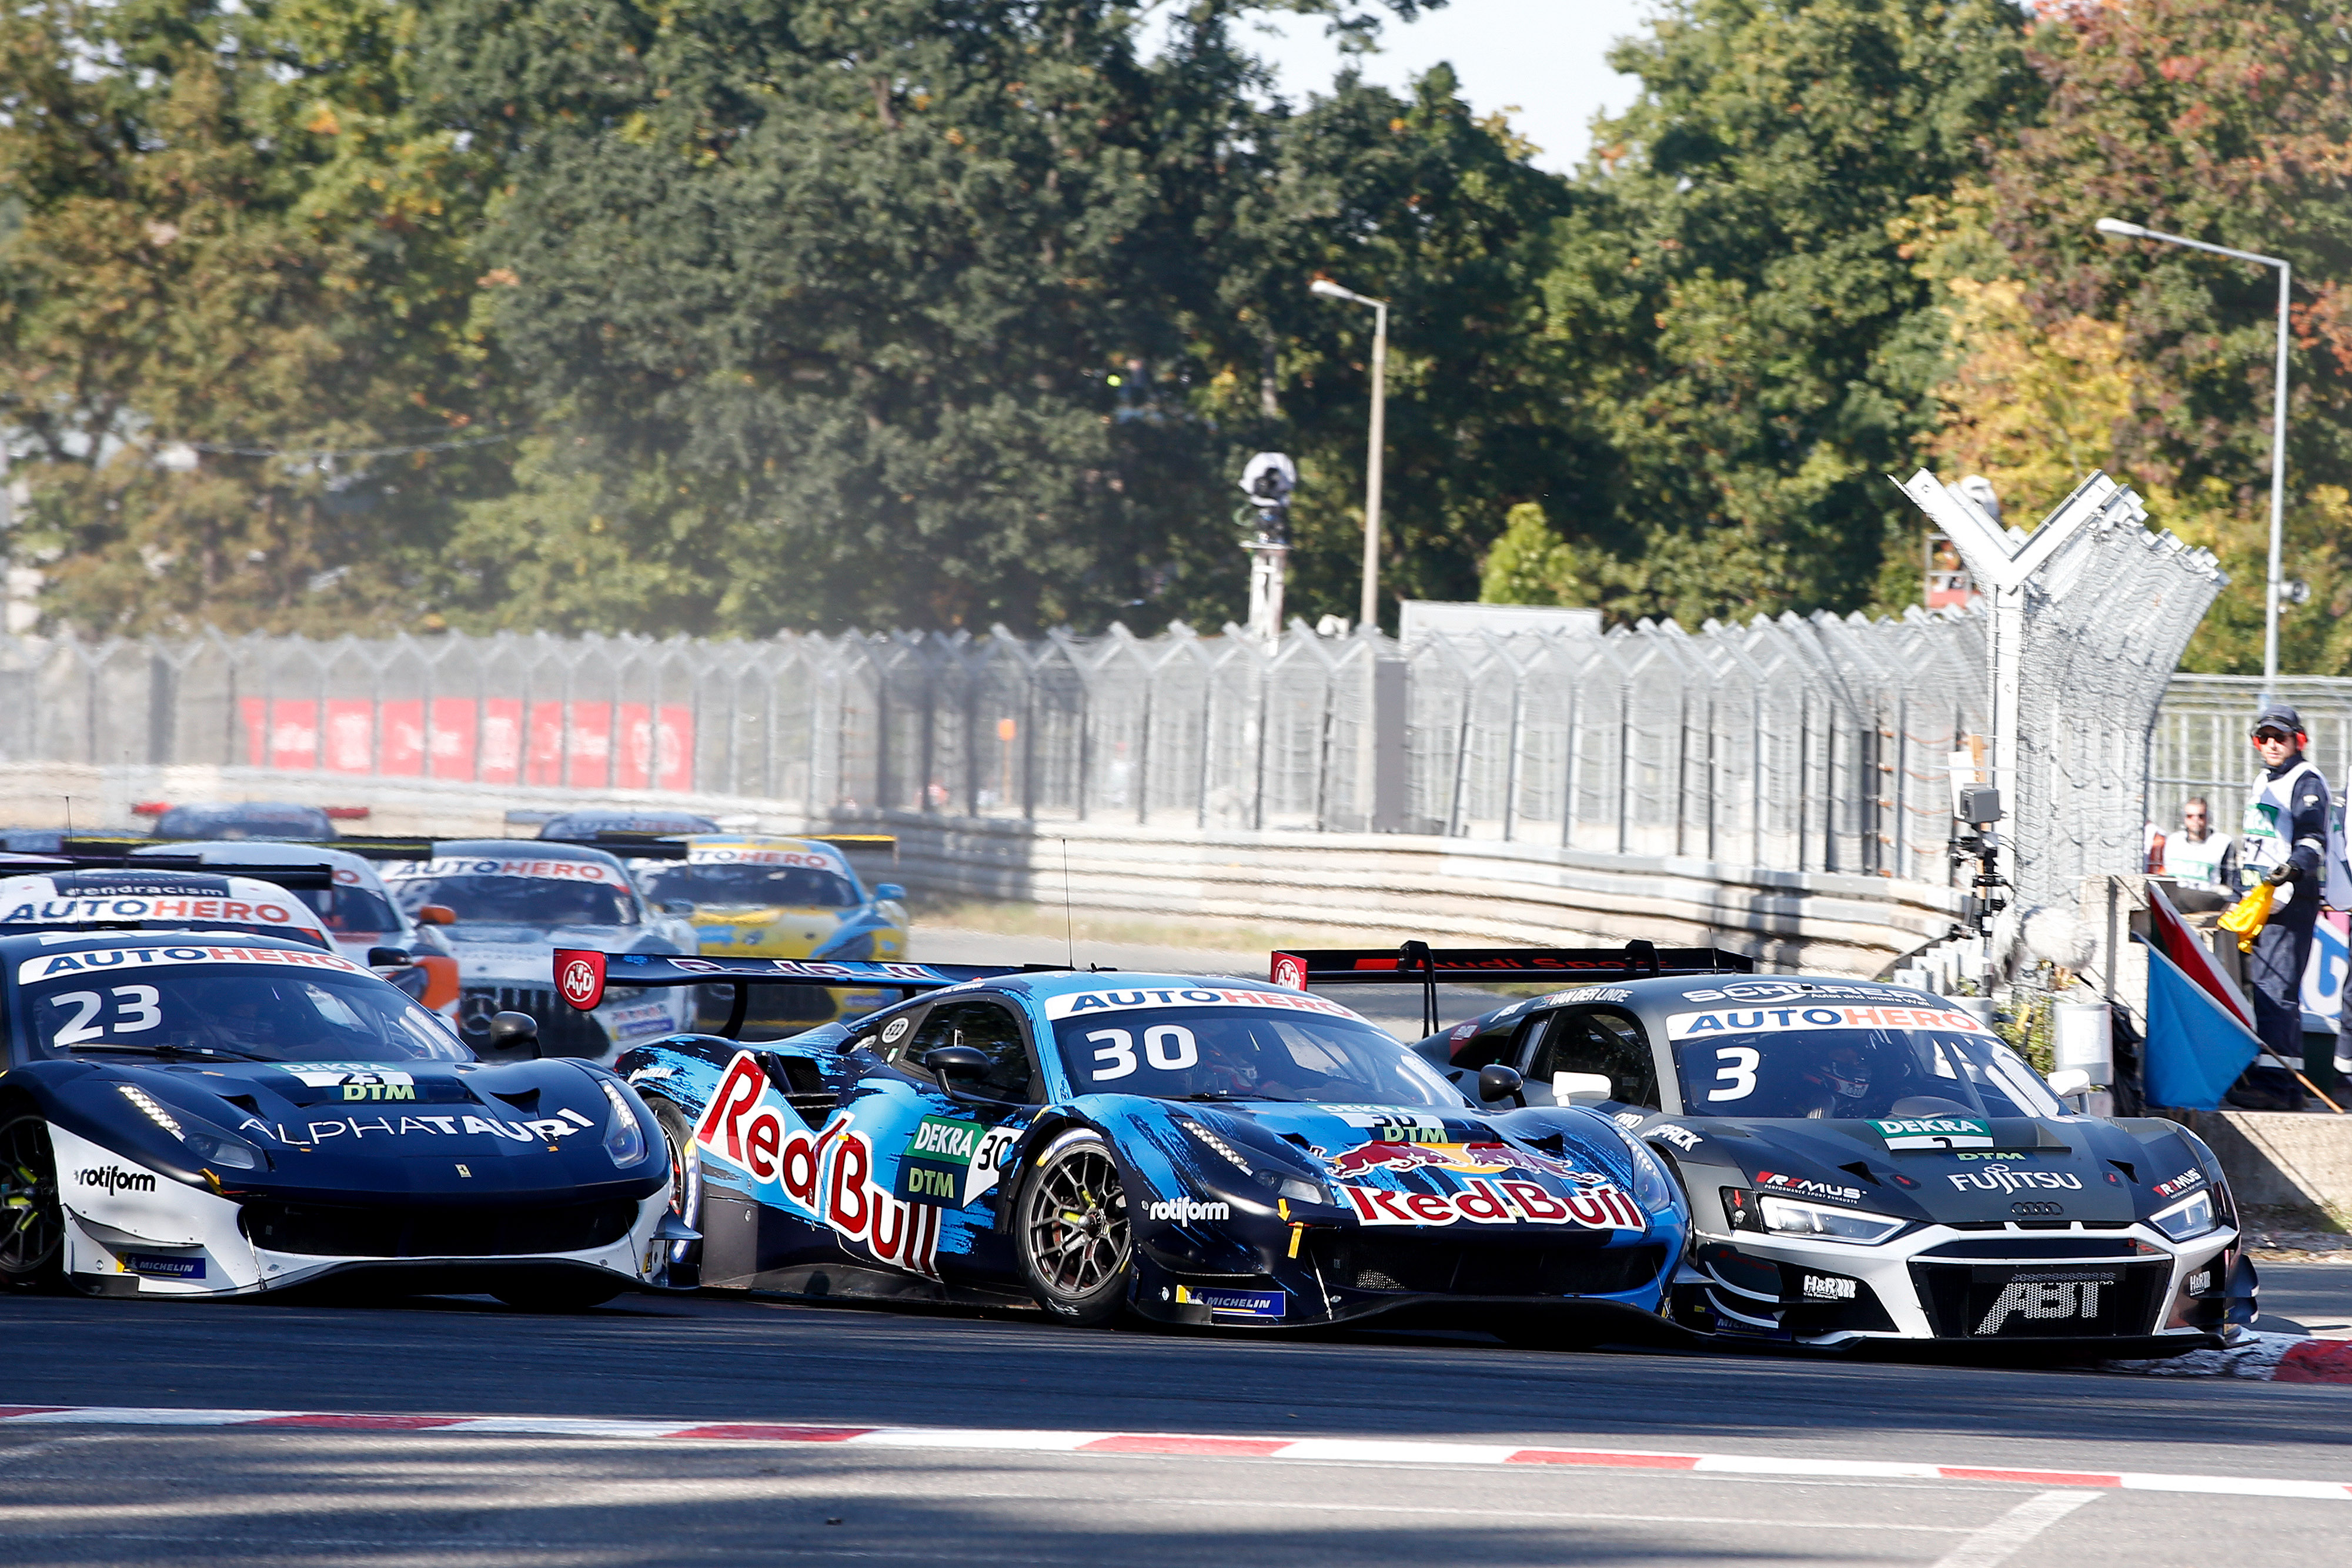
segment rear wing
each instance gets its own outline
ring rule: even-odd
[[[602,1003],[607,983],[629,987],[673,987],[697,985],[731,985],[734,993],[730,1015],[721,1033],[736,1039],[747,1014],[750,988],[757,984],[894,989],[903,998],[966,982],[1018,974],[1066,972],[1069,966],[1028,964],[991,966],[630,954],[559,948],[552,954],[552,975],[559,996],[577,1011],[591,1011]]]
[[[689,838],[711,835],[656,834],[618,831],[602,831],[595,833],[547,841],[572,842],[600,848],[626,859],[686,860],[690,852]],[[887,852],[896,861],[898,841],[895,835],[799,833],[772,835],[833,845],[847,853]]]
[[[1558,983],[1676,976],[1754,973],[1754,958],[1713,948],[1664,949],[1637,938],[1620,948],[1433,948],[1421,941],[1408,941],[1392,949],[1277,950],[1271,955],[1270,979],[1276,985],[1305,991],[1318,985],[1371,983],[1416,983],[1423,986],[1425,1033],[1438,1031],[1436,989],[1438,983]]]
[[[324,862],[310,865],[278,863],[254,864],[205,860],[194,854],[128,854],[121,848],[122,841],[68,840],[54,855],[0,855],[0,874],[36,875],[81,871],[158,871],[239,877],[268,883],[291,891],[332,887],[332,869]]]

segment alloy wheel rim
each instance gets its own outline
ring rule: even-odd
[[[26,1118],[11,1124],[0,1145],[0,1272],[23,1275],[47,1262],[62,1240],[62,1226],[57,1216],[57,1186],[53,1168],[44,1176],[44,1167],[53,1166],[46,1142],[33,1120]]]
[[[1077,1298],[1095,1291],[1124,1271],[1129,1253],[1129,1228],[1123,1192],[1113,1163],[1099,1150],[1081,1149],[1057,1161],[1044,1173],[1030,1205],[1026,1239],[1039,1276],[1055,1293]]]

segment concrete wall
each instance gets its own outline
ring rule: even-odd
[[[2220,1157],[2238,1200],[2242,1204],[2318,1211],[2342,1224],[2352,1223],[2352,1116],[2226,1110],[2219,1112],[2178,1112],[2170,1113],[2202,1137]]]
[[[1618,944],[1637,936],[1670,946],[1722,945],[1779,968],[1871,976],[1949,930],[1958,902],[1952,890],[1877,877],[1778,872],[1679,857],[1618,856],[1549,846],[1429,835],[1181,831],[1094,822],[864,813],[822,824],[834,829],[892,831],[900,837],[899,879],[922,894],[1056,903],[1067,893],[1073,905],[1092,911],[1360,928],[1369,946],[1415,936],[1497,944]],[[372,809],[352,831],[448,837],[503,835],[508,810],[606,804],[688,808],[745,828],[794,832],[817,827],[778,802],[747,798],[479,785],[216,768],[0,765],[0,823],[57,826],[69,794],[78,825],[130,825],[133,801],[276,799]]]

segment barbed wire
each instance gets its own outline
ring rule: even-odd
[[[263,457],[293,457],[311,459],[382,457],[469,448],[511,440],[512,434],[499,434],[434,443],[395,446],[356,448],[293,448],[254,446],[237,446],[199,442],[167,442],[156,444],[158,448],[175,445],[215,455],[241,455]]]

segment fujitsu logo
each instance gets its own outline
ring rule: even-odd
[[[1971,1187],[2005,1192],[2033,1188],[2079,1190],[2083,1185],[2079,1177],[2067,1173],[2012,1170],[2003,1166],[1990,1166],[1978,1171],[1950,1175],[1948,1178],[1955,1187],[1964,1190]]]
[[[75,1174],[80,1186],[101,1190],[110,1195],[119,1192],[153,1192],[157,1178],[151,1173],[128,1170],[119,1166],[83,1168]]]

